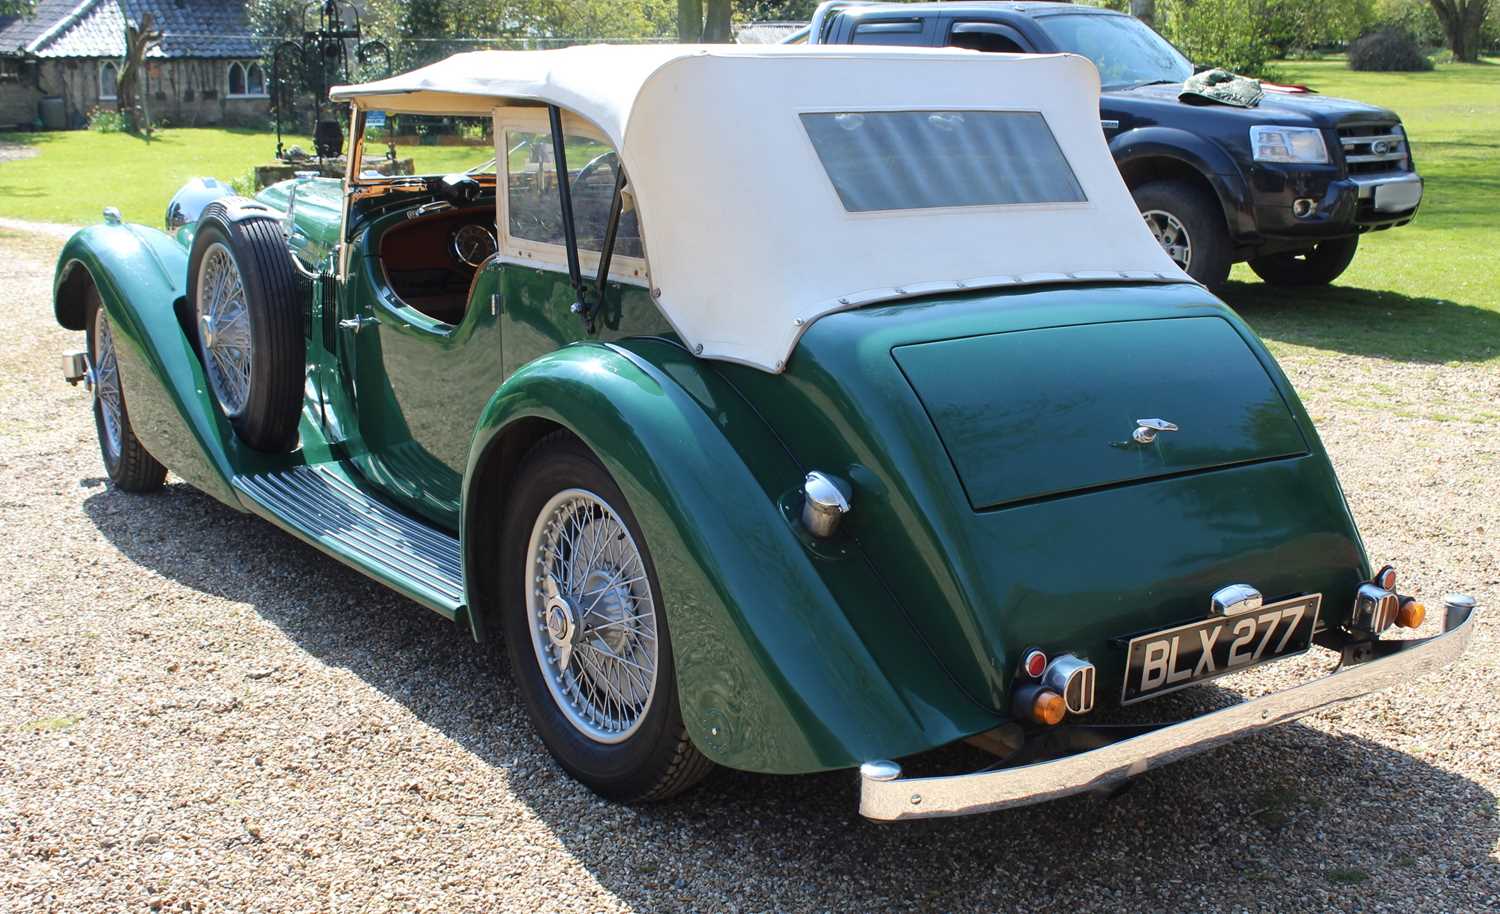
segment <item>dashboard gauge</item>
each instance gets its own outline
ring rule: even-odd
[[[485,227],[475,224],[469,224],[461,227],[454,232],[452,239],[452,252],[457,259],[466,265],[477,268],[498,249],[495,236]]]

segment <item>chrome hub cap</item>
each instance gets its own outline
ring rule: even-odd
[[[236,416],[243,412],[249,397],[252,357],[252,336],[243,280],[236,262],[226,246],[216,241],[204,254],[199,273],[195,304],[205,363],[205,371],[216,398],[227,415]]]
[[[569,489],[555,495],[543,508],[534,525],[528,552],[531,568],[527,607],[535,654],[556,705],[572,725],[588,738],[601,743],[618,743],[633,735],[646,715],[656,692],[658,657],[654,604],[641,553],[622,520],[602,498],[584,489]]]
[[[112,331],[107,317],[101,308],[95,320],[94,356],[95,364],[89,373],[94,395],[101,419],[102,429],[101,443],[111,463],[118,460],[122,452],[123,436],[123,403],[116,354],[113,346]]]
[[[1143,211],[1143,218],[1156,240],[1176,264],[1186,272],[1191,264],[1192,252],[1191,241],[1183,223],[1170,213],[1158,210]]]

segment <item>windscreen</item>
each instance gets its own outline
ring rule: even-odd
[[[1129,16],[1089,14],[1064,14],[1038,18],[1038,22],[1062,51],[1078,54],[1091,60],[1099,72],[1103,88],[1112,89],[1158,83],[1180,83],[1193,74],[1192,64],[1173,46],[1141,21]]]
[[[1087,199],[1042,113],[1021,111],[884,111],[868,112],[804,113],[800,119],[846,211],[855,212],[1002,205],[1083,203]]]
[[[447,116],[395,113],[375,109],[366,111],[360,171],[362,179],[396,175],[444,175],[457,173],[492,174],[495,169],[491,116]]]

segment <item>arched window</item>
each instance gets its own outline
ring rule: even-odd
[[[247,93],[256,96],[266,95],[266,87],[264,73],[260,63],[251,63],[247,70]]]
[[[99,96],[101,100],[113,100],[117,99],[118,67],[112,62],[105,62],[100,66],[99,75]]]
[[[228,71],[228,96],[240,96],[246,94],[246,77],[245,68],[238,62],[231,62]]]

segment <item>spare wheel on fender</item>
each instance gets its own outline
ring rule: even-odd
[[[200,217],[189,260],[188,295],[198,349],[210,392],[239,437],[253,449],[275,452],[290,450],[296,443],[302,400],[306,351],[303,334],[304,286],[290,260],[278,220],[269,214],[237,215],[233,208],[239,201],[231,198],[211,203]]]

